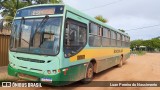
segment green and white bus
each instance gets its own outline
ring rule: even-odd
[[[80,80],[90,82],[92,79],[94,74],[100,72],[116,65],[122,66],[124,61],[129,58],[130,54],[130,50],[129,46],[130,42],[130,38],[127,34],[117,30],[79,11],[67,5],[59,4],[43,4],[39,5],[35,5],[26,7],[18,10],[14,18],[12,26],[12,30],[10,44],[9,57],[8,74],[13,76],[27,80],[33,81],[37,81],[53,85],[64,85],[69,84],[75,81],[79,81]]]

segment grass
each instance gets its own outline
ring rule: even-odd
[[[132,51],[132,54],[135,54],[141,56],[146,54],[146,51]]]

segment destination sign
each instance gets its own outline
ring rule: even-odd
[[[53,9],[47,9],[37,10],[33,10],[31,13],[31,15],[40,15],[53,14],[55,13],[55,8]]]
[[[57,5],[55,6],[40,6],[27,8],[21,9],[17,11],[16,16],[17,17],[34,16],[43,15],[50,15],[59,14],[63,14],[64,8],[64,6],[62,5]]]

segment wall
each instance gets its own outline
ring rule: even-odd
[[[0,34],[0,66],[7,66],[9,62],[8,58],[8,54],[10,39],[10,35],[4,35]]]

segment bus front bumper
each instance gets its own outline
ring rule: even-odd
[[[16,77],[21,78],[25,80],[31,81],[42,82],[44,84],[46,84],[58,86],[62,84],[63,85],[64,83],[65,82],[61,83],[63,82],[60,80],[61,73],[59,73],[55,75],[45,75],[33,72],[26,71],[17,69],[14,68],[9,65],[8,66],[8,75]],[[23,78],[18,75],[25,75],[25,77],[23,77]],[[31,77],[37,78],[36,79],[36,80],[32,78]]]

